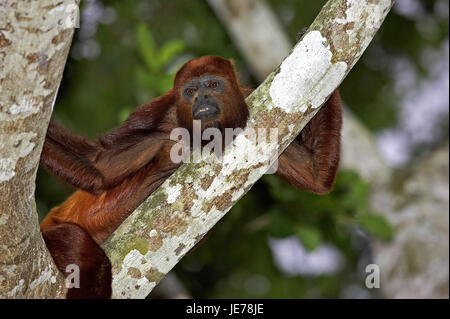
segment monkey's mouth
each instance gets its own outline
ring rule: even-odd
[[[205,120],[215,118],[220,112],[220,110],[218,106],[214,104],[204,104],[202,105],[194,106],[193,113],[193,118],[199,120]]]

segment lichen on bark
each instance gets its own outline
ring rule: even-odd
[[[360,56],[388,13],[393,1],[337,0],[330,0],[302,39],[291,52],[290,56],[264,81],[246,101],[250,109],[250,118],[244,133],[236,137],[236,145],[227,148],[222,158],[211,156],[202,165],[194,163],[184,164],[132,214],[103,245],[113,264],[113,298],[144,298],[165,274],[178,262],[251,187],[267,170],[274,159],[283,151],[318,110],[320,106],[340,83]],[[250,131],[260,128],[278,128],[278,143],[274,146],[269,143],[253,145],[249,144]],[[137,239],[147,241],[152,248],[145,253],[138,249]],[[342,20],[350,11],[352,17],[365,20],[358,24],[348,18]],[[127,245],[127,255],[117,254],[121,245]],[[234,160],[244,153],[256,155],[242,160]],[[159,276],[145,276],[149,271]],[[136,247],[130,247],[129,242],[136,242]],[[351,29],[351,34],[345,32]]]
[[[72,0],[57,2],[49,0],[33,1],[24,1],[2,0],[0,4],[0,298],[49,298],[64,297],[64,281],[47,250],[39,230],[38,220],[34,198],[35,180],[42,146],[70,46],[74,26],[66,25],[67,19],[75,15],[78,1]]]

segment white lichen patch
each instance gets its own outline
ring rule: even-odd
[[[47,282],[53,283],[56,281],[55,278],[54,274],[52,273],[51,269],[47,269],[43,271],[42,271],[39,277],[32,281],[30,284],[29,288],[32,290],[33,290],[43,283],[49,281]]]
[[[21,104],[15,104],[15,103],[11,106],[9,110],[11,115],[16,115],[22,113],[28,113],[32,114],[37,113],[42,105],[42,102],[41,102],[37,104],[27,97],[24,97]]]
[[[39,63],[35,63],[28,66],[28,61],[25,54],[20,54],[13,52],[5,56],[4,61],[4,67],[1,73],[6,74],[4,81],[5,85],[2,88],[0,104],[4,107],[0,107],[0,121],[11,121],[28,117],[41,111],[48,96],[55,92],[46,88],[48,74],[43,75],[39,73]],[[17,73],[17,66],[20,65],[24,68],[27,67],[27,72],[25,77]],[[17,90],[17,85],[11,86],[12,82],[21,84],[22,90]],[[49,63],[47,60],[42,63]],[[12,104],[10,100],[14,101]]]
[[[332,52],[326,38],[322,36],[319,31],[311,31],[305,35],[301,42],[295,47],[291,55],[286,58],[281,65],[279,73],[275,77],[270,88],[270,95],[272,99],[273,106],[282,110],[287,113],[301,112],[305,112],[308,107],[316,108],[322,105],[326,99],[340,83],[343,79],[347,70],[347,64],[341,61],[336,63],[332,63]]]
[[[182,185],[180,184],[173,185],[175,186],[165,185],[163,188],[165,189],[167,196],[167,203],[171,204],[175,202],[180,195],[181,193]]]
[[[24,287],[24,285],[25,281],[22,279],[20,279],[18,285],[15,286],[12,290],[7,293],[8,297],[12,297],[17,295]]]
[[[15,169],[15,162],[12,160],[8,158],[0,158],[0,182],[7,181],[11,179],[15,174],[14,167]]]
[[[0,31],[0,35],[6,43],[2,48],[5,53],[0,62],[0,110],[0,121],[13,121],[26,118],[41,111],[44,106],[49,103],[48,98],[55,98],[55,87],[49,84],[60,82],[55,80],[61,76],[61,72],[54,72],[62,53],[67,47],[67,41],[58,40],[64,30],[75,28],[74,21],[78,15],[78,6],[75,0],[66,0],[53,7],[51,1],[20,2],[15,3],[15,9],[7,10],[1,20],[9,23]],[[46,6],[46,2],[49,8],[47,12],[41,8]]]
[[[5,134],[0,134],[0,183],[9,180],[15,176],[15,167],[18,160],[26,156],[34,149],[35,145],[31,140],[36,137],[36,133],[32,132],[26,132],[28,133],[11,134],[13,135]]]
[[[282,138],[281,143],[283,144],[292,137],[292,134],[294,130],[295,126],[294,124],[290,124],[288,127],[288,129],[289,133],[285,136]]]
[[[193,218],[185,232],[178,236],[169,236],[163,239],[161,247],[155,251],[148,251],[144,256],[137,250],[131,250],[125,257],[123,261],[121,271],[113,277],[113,298],[142,298],[148,295],[152,289],[156,286],[157,282],[151,282],[146,278],[144,274],[150,271],[166,274],[175,266],[181,257],[188,252],[190,248],[194,246],[196,239],[192,236],[204,234],[222,217],[225,212],[218,210],[215,206],[208,212],[202,212],[197,218]],[[128,273],[131,268],[136,272],[140,273],[140,277],[135,278]],[[134,289],[135,285],[139,285],[139,289]],[[208,213],[208,218],[205,217]],[[146,261],[144,264],[142,260]]]
[[[345,13],[346,17],[340,17],[335,19],[335,23],[351,26],[346,28],[346,32],[349,37],[349,46],[358,41],[361,41],[359,51],[363,52],[365,48],[369,45],[375,32],[379,29],[388,11],[392,4],[391,0],[370,1],[366,0],[347,0],[346,5],[347,9]],[[345,47],[338,48],[338,50],[343,50]]]
[[[231,199],[233,202],[238,200],[239,199],[244,195],[245,191],[244,187],[237,189],[233,194]]]
[[[6,224],[8,219],[10,215],[5,213],[1,213],[0,216],[0,226],[4,225]],[[1,162],[0,164],[1,166]],[[0,170],[1,172],[1,168]]]
[[[222,162],[223,167],[221,171],[221,175],[228,176],[239,170],[246,170],[269,161],[277,150],[277,143],[278,141],[277,136],[271,140],[271,143],[259,142],[254,138],[252,138],[254,131],[246,127],[244,132],[236,137],[234,144],[225,151]]]
[[[154,237],[158,235],[158,232],[154,229],[152,229],[149,234],[150,237]]]
[[[271,165],[271,161],[278,153],[277,137],[272,139],[273,143],[259,142],[248,127],[245,131],[237,136],[233,144],[228,147],[221,159],[222,168],[219,174],[212,182],[206,190],[201,187],[201,178],[194,182],[192,187],[196,195],[191,210],[191,216],[197,217],[203,214],[203,204],[212,201],[216,198],[225,194],[230,194],[233,201],[241,197],[244,193],[246,187],[252,184],[247,181],[243,187],[237,187],[233,180],[227,180],[227,176],[236,176],[250,174],[261,171],[257,178],[263,175]],[[212,161],[212,159],[207,159],[207,161]],[[216,163],[219,159],[215,158]]]
[[[113,294],[112,298],[136,298],[136,296],[145,297],[139,293],[146,291],[150,292],[156,285],[156,282],[150,282],[144,275],[147,270],[148,272],[148,266],[146,263],[142,263],[143,258],[146,258],[137,250],[131,250],[124,258],[122,267],[120,272],[113,277],[112,288],[113,286]],[[129,274],[129,269],[134,269],[141,274],[138,276]],[[114,293],[120,290],[120,295],[115,295]],[[115,287],[121,287],[121,289],[115,289]]]

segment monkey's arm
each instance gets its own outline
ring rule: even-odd
[[[102,249],[92,238],[86,230],[74,223],[67,222],[58,224],[42,230],[42,235],[56,265],[65,278],[74,271],[74,266],[78,266],[79,282],[79,286],[68,289],[66,299],[101,299],[110,298],[112,293],[111,284],[112,278],[110,261]]]
[[[57,176],[70,185],[83,190],[93,193],[98,193],[117,184],[127,176],[135,172],[151,161],[164,145],[165,141],[152,138],[144,139],[134,144],[118,146],[112,149],[105,149],[97,142],[92,142],[80,136],[74,135],[50,123],[41,157],[41,165],[50,172]]]
[[[173,95],[172,90],[166,94],[145,105],[140,107],[134,111],[121,127],[105,135],[97,141],[92,142],[83,137],[75,135],[51,123],[48,129],[41,157],[41,165],[50,172],[76,188],[97,194],[120,183],[124,178],[137,171],[152,160],[167,141],[162,134],[157,132],[157,126],[162,120],[166,111],[173,104]]]
[[[44,144],[41,156],[40,163],[45,169],[57,176],[69,184],[77,188],[92,192],[102,187],[104,178],[101,172],[93,165],[92,160],[99,152],[99,145],[89,141],[83,137],[74,135],[51,123],[50,123]]]
[[[340,153],[340,134],[342,123],[341,104],[338,91],[336,90],[325,104],[305,127],[292,143],[286,149],[280,156],[278,160],[278,169],[276,174],[294,186],[316,193],[321,194],[327,193],[332,189],[339,163]]]

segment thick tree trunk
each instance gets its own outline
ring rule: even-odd
[[[78,13],[78,1],[68,0],[58,3],[50,0],[26,1],[0,0],[0,298],[51,298],[62,297],[64,293],[64,281],[47,250],[40,233],[34,197],[36,172],[38,167],[41,150],[57,92],[62,76],[74,29],[74,20]]]

